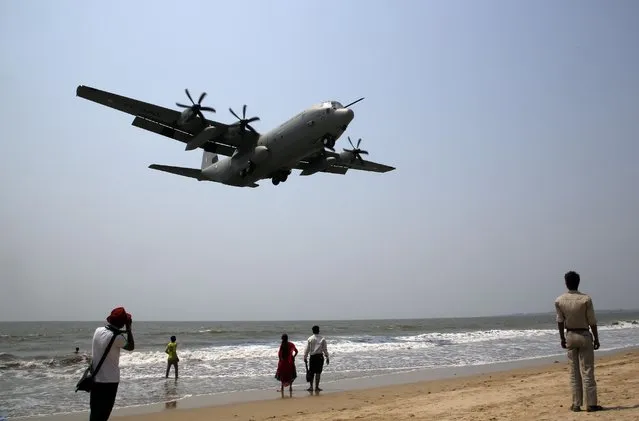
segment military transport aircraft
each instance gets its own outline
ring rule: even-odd
[[[202,111],[215,112],[213,108],[201,105],[206,93],[202,93],[195,104],[187,88],[185,92],[192,105],[175,104],[185,110],[181,112],[82,85],[75,91],[78,96],[135,116],[132,125],[186,143],[186,151],[200,148],[204,150],[200,169],[152,164],[149,168],[200,180],[207,180],[240,187],[258,187],[257,180],[270,178],[274,185],[285,182],[293,169],[301,170],[300,175],[310,175],[318,172],[344,174],[350,169],[385,173],[395,168],[361,159],[369,153],[359,148],[361,139],[354,145],[348,137],[352,148],[336,153],[334,148],[336,140],[342,135],[354,117],[354,112],[349,107],[363,99],[359,99],[345,106],[336,101],[327,101],[311,106],[274,129],[260,135],[249,123],[259,120],[258,116],[246,119],[246,104],[242,108],[242,119],[229,107],[230,113],[240,121],[228,124],[206,119]],[[218,159],[218,154],[230,157]]]

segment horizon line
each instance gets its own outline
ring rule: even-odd
[[[425,317],[408,317],[386,318],[364,318],[342,319],[291,319],[287,320],[283,319],[252,319],[236,320],[228,319],[208,320],[204,319],[200,320],[168,320],[152,319],[134,320],[134,324],[137,322],[154,322],[159,323],[163,322],[170,323],[201,322],[205,322],[209,323],[214,322],[253,322],[310,322],[314,323],[327,322],[362,321],[402,320],[426,320],[449,319],[471,319],[486,318],[547,315],[555,315],[551,310],[546,312],[512,313],[507,313],[491,315],[471,316],[447,316]],[[86,323],[103,323],[105,320],[0,320],[0,323],[71,323],[75,322]],[[629,309],[618,308],[616,309],[602,309],[595,311],[598,313],[623,312],[639,312],[639,308]]]

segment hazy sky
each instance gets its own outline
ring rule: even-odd
[[[0,157],[0,320],[101,320],[116,305],[124,305],[137,320],[224,320],[368,318],[465,316],[553,310],[553,299],[564,290],[563,273],[573,268],[582,274],[582,290],[592,294],[597,308],[639,308],[639,3],[632,1],[320,1],[206,1],[26,2],[0,1],[1,104],[2,150]],[[184,144],[131,126],[133,117],[74,96],[80,83],[169,107],[185,100],[184,87],[195,95],[207,91],[206,104],[219,110],[211,117],[230,124],[236,120],[227,110],[248,104],[248,113],[262,118],[254,127],[263,133],[320,100],[366,100],[354,106],[355,117],[346,134],[362,140],[370,159],[398,167],[393,173],[301,176],[296,172],[277,188],[266,179],[258,189],[242,189],[169,175],[146,168],[152,163],[200,167],[201,151],[184,152]]]

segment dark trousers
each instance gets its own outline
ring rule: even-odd
[[[169,375],[170,370],[171,366],[173,366],[175,371],[175,378],[178,378],[178,360],[169,360],[167,363],[166,373],[166,377],[170,376]]]
[[[314,354],[310,356],[309,367],[309,371],[314,374],[321,374],[323,370],[324,360],[325,362],[323,354]]]
[[[99,383],[95,382],[92,390],[90,393],[90,421],[107,421],[109,418],[115,402],[119,383]]]

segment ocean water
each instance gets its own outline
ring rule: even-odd
[[[172,401],[186,397],[224,392],[277,388],[278,384],[274,377],[280,335],[286,331],[301,353],[313,322],[294,321],[284,322],[135,322],[134,327],[136,350],[130,353],[123,350],[121,360],[121,382],[115,407],[122,407]],[[332,363],[324,369],[323,382],[349,378],[357,378],[437,367],[475,365],[564,354],[560,347],[553,313],[494,317],[403,320],[330,321],[318,322],[326,339]],[[74,391],[75,385],[87,364],[93,332],[103,322],[23,322],[19,323],[0,323],[0,414],[17,417],[88,411],[88,393]],[[639,311],[598,311],[602,351],[639,346]],[[178,382],[164,379],[166,356],[164,349],[171,335],[177,335],[180,361],[180,378]],[[297,359],[298,374],[297,388],[307,388],[303,381],[304,366],[301,354]],[[81,353],[73,354],[77,345]]]

